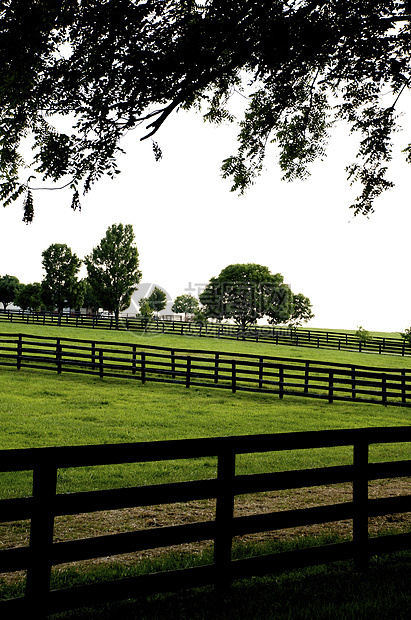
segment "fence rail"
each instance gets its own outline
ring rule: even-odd
[[[377,537],[369,537],[368,517],[411,512],[411,493],[402,496],[369,499],[368,481],[411,475],[411,460],[379,463],[369,463],[369,445],[411,442],[411,426],[400,427],[304,432],[124,444],[6,450],[0,451],[0,471],[9,472],[27,470],[33,472],[33,496],[0,500],[0,521],[6,522],[31,519],[30,546],[0,550],[0,571],[4,573],[27,570],[25,597],[0,601],[0,614],[5,618],[20,613],[39,618],[51,613],[115,599],[133,598],[159,592],[206,585],[227,586],[235,579],[276,572],[298,567],[354,558],[357,567],[366,567],[369,556],[411,548],[411,532]],[[50,591],[51,568],[60,564],[203,540],[212,540],[214,544],[214,561],[208,565]],[[57,543],[53,537],[54,519],[58,516],[159,504],[182,503],[199,499],[215,499],[215,517],[210,521],[140,530]],[[201,457],[217,457],[218,464],[216,478],[130,488],[70,493],[56,493],[58,470],[118,463],[164,462],[168,460],[193,459]],[[233,537],[291,527],[347,520],[352,520],[352,540],[320,546],[238,560],[232,560]],[[352,486],[352,501],[328,505],[243,516],[235,516],[234,499],[238,495],[315,486],[326,486],[349,482]],[[302,470],[242,475],[236,474],[236,456],[243,454],[335,447],[352,446],[353,464]]]
[[[0,311],[0,321],[7,321],[17,323],[62,326],[110,330],[120,330],[192,336],[254,341],[289,346],[301,346],[305,347],[357,351],[361,352],[407,356],[411,356],[411,344],[401,339],[386,337],[374,337],[365,343],[360,341],[353,333],[339,332],[329,332],[316,329],[257,326],[249,328],[244,331],[234,324],[208,323],[201,325],[188,321],[163,320],[156,318],[149,320],[126,314],[121,315],[118,324],[113,316],[106,316],[63,313],[34,313],[12,310]]]
[[[411,406],[411,369],[399,369],[372,367],[287,358],[201,350],[167,348],[138,344],[45,337],[24,334],[0,334],[0,365],[22,368],[31,368],[55,371],[88,374],[106,377],[127,378],[145,382],[177,383],[188,387],[197,386],[230,390],[276,394],[280,398],[289,395],[336,401],[351,401],[404,406]]]

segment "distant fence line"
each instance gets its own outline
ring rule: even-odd
[[[253,341],[288,346],[299,346],[395,355],[407,356],[411,355],[411,344],[403,340],[389,337],[375,337],[364,343],[355,334],[343,332],[333,332],[304,328],[299,328],[255,326],[243,330],[237,325],[226,323],[215,323],[207,322],[203,326],[192,321],[174,320],[164,320],[156,317],[149,320],[131,315],[122,314],[117,324],[113,316],[108,316],[62,313],[34,313],[12,310],[0,311],[0,321],[6,321],[18,323],[48,325],[111,330],[122,330],[163,334],[170,334],[191,336]]]
[[[0,521],[12,522],[30,519],[30,544],[25,546],[0,550],[0,571],[4,573],[27,570],[25,597],[0,601],[0,615],[10,618],[21,612],[26,617],[44,617],[48,614],[95,604],[202,586],[229,587],[233,580],[284,571],[301,567],[350,559],[354,559],[357,568],[366,568],[370,556],[411,549],[411,532],[369,537],[368,518],[411,511],[411,494],[390,497],[368,498],[368,481],[411,476],[411,460],[375,463],[369,463],[369,446],[373,444],[411,442],[411,427],[398,427],[319,431],[106,445],[0,450],[0,471],[9,472],[25,470],[33,472],[33,496],[0,501]],[[211,539],[215,545],[213,563],[190,568],[160,572],[50,591],[51,568],[56,565]],[[215,478],[127,488],[63,493],[56,492],[58,471],[63,468],[91,467],[99,465],[200,458],[217,457],[217,473]],[[55,517],[142,506],[165,505],[206,499],[215,501],[215,516],[213,520],[160,527],[61,542],[54,541],[53,530]],[[352,535],[349,541],[232,560],[233,537],[295,527],[341,521],[352,520]],[[341,483],[352,483],[352,501],[236,517],[234,510],[235,496],[308,487],[324,487]],[[236,456],[243,454],[336,447],[353,446],[353,464],[300,470],[241,475],[236,474]]]
[[[0,365],[21,368],[30,368],[95,375],[101,377],[115,377],[132,379],[147,382],[176,383],[188,387],[193,386],[272,394],[276,394],[281,398],[287,395],[325,399],[331,403],[336,400],[391,405],[411,406],[411,369],[392,369],[287,358],[201,350],[167,348],[150,345],[35,336],[24,334],[0,334]]]

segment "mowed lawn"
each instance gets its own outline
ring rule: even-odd
[[[86,328],[47,326],[19,323],[12,323],[2,320],[0,324],[0,334],[23,334],[54,338],[67,338],[108,343],[127,343],[143,347],[150,346],[180,349],[189,349],[230,353],[241,353],[267,357],[271,356],[276,357],[294,358],[298,360],[306,360],[336,362],[344,364],[348,364],[389,368],[411,368],[411,357],[407,356],[382,355],[347,351],[330,350],[313,347],[284,346],[266,343],[218,338],[171,335],[165,335],[156,332],[148,333],[137,331],[92,329]],[[395,334],[377,333],[378,336],[394,337]]]
[[[410,425],[411,408],[370,404],[334,402],[288,396],[280,400],[277,395],[242,392],[156,383],[143,384],[139,380],[107,378],[30,369],[19,370],[0,366],[0,449],[135,442],[218,436],[384,426]],[[199,620],[210,618],[254,620],[305,618],[403,617],[410,604],[408,584],[411,567],[409,554],[373,560],[368,572],[360,575],[347,563],[322,566],[239,582],[224,594],[209,588],[141,598],[137,600],[59,614],[60,619],[132,620],[136,617]],[[0,323],[0,332],[131,343],[180,348],[187,348],[337,362],[380,367],[411,368],[411,360],[405,358],[211,339],[153,336],[142,334],[17,325]],[[130,486],[200,478],[213,478],[216,474],[216,458],[201,458],[192,460],[85,468],[59,471],[58,492]],[[211,562],[207,548],[203,551],[177,550],[127,564],[127,559],[117,558],[113,562],[53,569],[53,588],[113,578]],[[250,473],[352,463],[352,449],[340,448],[240,456],[237,462],[236,473]],[[68,538],[107,533],[107,515],[103,514],[100,521],[94,516],[82,521],[77,519],[59,522],[58,535]],[[0,498],[31,495],[31,472],[0,473]],[[304,543],[299,540],[279,540],[259,542],[258,550],[238,543],[234,550],[237,555],[280,551]],[[371,460],[394,460],[411,458],[408,444],[372,447]],[[18,523],[12,529],[5,523],[2,531],[9,545],[27,543],[29,532],[27,523]],[[0,598],[23,595],[24,579],[16,583],[0,582]],[[128,531],[127,515],[111,515],[113,531]],[[335,542],[340,534],[327,532],[325,542]],[[149,517],[167,518],[159,506],[160,513],[149,512]],[[282,495],[280,501],[295,501],[291,491],[289,497]],[[308,532],[307,545],[312,537]]]
[[[0,449],[130,442],[206,437],[378,426],[409,425],[411,409],[377,404],[341,403],[286,396],[281,400],[274,394],[231,393],[225,390],[147,383],[143,385],[137,380],[92,377],[26,369],[18,370],[0,366]],[[101,340],[107,342],[133,342],[158,346],[238,352],[397,368],[411,367],[411,361],[407,358],[322,350],[203,338],[156,336],[123,332],[88,330],[68,328],[29,326],[1,323],[1,333],[21,332],[46,336]],[[97,485],[136,484],[136,475],[140,483],[211,476],[215,470],[215,460],[200,459],[193,463],[163,464],[162,468],[145,466],[137,475],[135,467],[129,480],[125,466],[95,476]],[[337,449],[239,458],[238,472],[247,472],[315,466],[351,462],[352,454],[348,447]],[[373,447],[373,459],[409,458],[409,446],[403,445]],[[2,487],[2,496],[11,494],[11,481],[9,475]],[[81,474],[74,484],[83,487]]]

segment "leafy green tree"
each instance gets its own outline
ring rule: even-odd
[[[176,313],[184,313],[186,319],[188,314],[194,314],[199,308],[199,301],[193,296],[189,294],[184,294],[176,297],[172,306],[172,311]]]
[[[4,311],[7,307],[7,306],[14,302],[19,289],[19,281],[17,277],[8,275],[6,275],[0,278],[0,301],[3,305]]]
[[[300,293],[293,295],[293,310],[289,322],[288,321],[289,326],[294,327],[300,326],[310,320],[315,316],[312,311],[312,305],[308,297],[305,296]]]
[[[361,326],[360,325],[355,333],[355,334],[362,344],[366,344],[368,341],[372,340],[372,334]]]
[[[157,314],[166,307],[167,301],[167,296],[165,292],[161,289],[157,287],[155,287],[151,294],[147,297],[147,301],[150,306],[153,310]]]
[[[325,156],[329,131],[334,122],[342,121],[359,134],[358,159],[347,168],[350,181],[358,181],[363,190],[353,205],[355,212],[370,213],[375,198],[392,184],[386,177],[386,169],[391,157],[391,138],[397,127],[397,102],[411,84],[410,47],[410,0],[245,0],[241,3],[224,0],[149,0],[121,0],[102,2],[84,0],[28,2],[24,0],[2,2],[0,42],[0,84],[8,84],[0,93],[0,107],[4,112],[0,126],[2,184],[0,197],[6,204],[25,193],[25,222],[34,217],[30,183],[21,183],[19,173],[24,167],[20,148],[22,140],[32,135],[35,147],[31,170],[42,178],[72,186],[74,209],[79,207],[79,189],[86,191],[103,175],[115,176],[118,172],[116,161],[123,135],[145,123],[144,140],[154,136],[174,111],[180,108],[201,110],[206,120],[216,123],[235,120],[228,103],[236,90],[247,96],[248,105],[239,121],[239,151],[223,162],[223,176],[232,179],[232,189],[241,192],[252,183],[263,167],[266,145],[273,141],[279,148],[279,162],[285,179],[306,178],[310,163]],[[74,116],[75,129],[58,130],[49,118],[56,114]],[[161,147],[153,142],[154,157],[161,158]],[[411,145],[404,149],[408,163],[411,159]]]
[[[201,325],[205,325],[207,322],[207,317],[203,309],[197,308],[199,309],[194,310],[193,316],[193,320],[195,324]]]
[[[154,310],[152,306],[149,302],[147,298],[143,298],[139,300],[139,313],[141,317],[145,319],[149,319],[153,317],[154,311]]]
[[[137,249],[132,225],[128,224],[124,226],[120,223],[112,225],[107,229],[105,237],[101,241],[84,260],[87,268],[89,282],[101,308],[115,314],[116,323],[118,321],[119,313],[129,307],[132,295],[136,289],[142,275],[139,269],[139,255]]]
[[[266,304],[266,308],[265,313],[268,318],[268,322],[272,324],[283,324],[288,322],[294,311],[294,296],[290,288],[282,282],[280,282],[277,287],[273,288],[268,301]]]
[[[411,344],[411,326],[410,328],[406,328],[404,331],[399,333],[401,337],[406,343]]]
[[[21,285],[16,296],[15,301],[16,305],[20,307],[23,310],[28,310],[32,312],[35,312],[40,310],[42,306],[42,288],[40,283],[36,282],[25,285]]]
[[[78,273],[82,262],[70,248],[65,244],[51,244],[42,254],[42,264],[46,274],[41,284],[41,292],[42,300],[45,306],[51,309],[55,307],[61,313],[65,307],[78,308],[82,305],[84,296],[84,284],[78,280]]]
[[[93,313],[97,313],[100,307],[99,302],[87,278],[83,280],[84,284],[84,298],[83,303],[85,308],[90,309]]]
[[[248,264],[233,264],[228,266],[221,271],[218,277],[211,278],[209,283],[200,295],[200,301],[204,308],[206,316],[220,320],[225,319],[232,319],[244,330],[266,315],[270,317],[272,322],[282,322],[290,317],[292,310],[292,294],[290,290],[283,282],[282,274],[272,274],[268,268],[257,264]]]

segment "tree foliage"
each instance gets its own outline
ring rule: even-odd
[[[29,310],[33,312],[39,311],[42,306],[42,298],[41,294],[42,288],[40,283],[37,282],[24,285],[20,285],[19,289],[15,298],[15,304],[23,310]]]
[[[354,333],[362,344],[366,344],[368,341],[372,340],[372,334],[361,326],[358,326],[357,331]]]
[[[188,314],[194,314],[199,308],[199,301],[193,296],[189,294],[183,294],[176,297],[172,306],[172,311],[176,313],[184,313],[186,318]]]
[[[209,283],[200,295],[200,301],[207,317],[219,320],[226,319],[232,319],[244,330],[266,315],[272,323],[283,323],[290,318],[292,311],[292,293],[288,286],[284,284],[282,274],[272,274],[267,267],[251,263],[246,264],[233,264],[228,266],[221,271],[218,277],[211,278]]]
[[[293,308],[291,316],[288,323],[291,327],[295,327],[300,326],[314,318],[314,314],[312,311],[312,305],[310,299],[300,293],[293,295]]]
[[[99,301],[96,296],[92,288],[90,283],[86,277],[83,281],[84,285],[84,298],[83,303],[85,308],[89,310],[93,313],[98,313],[100,306]]]
[[[398,332],[402,339],[403,338],[405,342],[411,345],[411,327],[407,328],[405,328],[404,332]]]
[[[101,241],[84,260],[87,268],[89,282],[101,308],[110,312],[114,312],[117,322],[120,311],[129,307],[132,294],[136,289],[142,275],[139,269],[139,255],[134,240],[135,239],[132,225],[128,224],[124,226],[120,223],[112,225],[107,229],[105,237]]]
[[[347,168],[350,182],[359,182],[362,190],[352,207],[356,213],[372,211],[375,198],[392,185],[385,173],[391,157],[391,138],[397,124],[396,107],[399,97],[410,87],[411,1],[407,0],[246,0],[237,3],[227,0],[105,0],[66,0],[60,3],[49,0],[7,0],[0,6],[0,169],[2,176],[0,197],[6,205],[24,194],[26,223],[34,216],[31,189],[34,185],[28,174],[73,188],[73,208],[79,207],[79,191],[87,192],[102,175],[116,176],[122,136],[143,124],[142,139],[154,137],[171,113],[180,108],[201,110],[206,119],[215,123],[234,120],[230,110],[230,97],[239,90],[249,102],[239,123],[239,151],[224,160],[222,174],[232,180],[232,189],[243,193],[262,169],[267,144],[274,141],[279,147],[279,164],[287,181],[307,176],[311,162],[325,156],[328,134],[334,121],[343,120],[360,136],[358,158]],[[34,145],[34,160],[28,173],[19,146],[30,137]],[[59,115],[73,121],[73,129],[60,130],[54,120]],[[153,142],[154,158],[161,159],[161,147]],[[411,162],[411,145],[405,149],[407,160]]]
[[[165,308],[167,303],[167,296],[165,292],[161,289],[159,287],[155,287],[151,294],[147,297],[147,301],[149,305],[156,314]]]
[[[48,308],[52,309],[56,308],[61,313],[65,307],[77,309],[82,306],[84,295],[84,284],[78,280],[78,273],[82,262],[70,248],[65,244],[51,244],[42,254],[42,264],[46,273],[44,278],[41,283],[41,295],[44,305]]]
[[[3,305],[3,309],[7,309],[7,306],[14,302],[19,289],[19,281],[17,277],[8,275],[6,275],[0,278],[0,301]]]
[[[147,320],[152,318],[154,314],[154,310],[152,306],[150,304],[147,298],[143,298],[139,300],[139,313],[142,318],[147,319]]]

